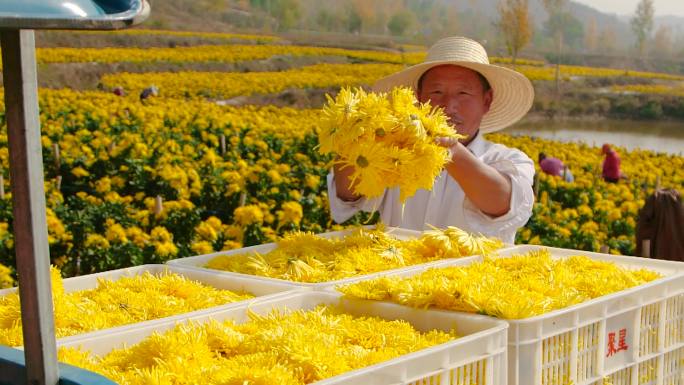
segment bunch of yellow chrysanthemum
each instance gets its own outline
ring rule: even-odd
[[[362,89],[342,89],[336,98],[328,97],[328,103],[323,109],[319,132],[320,152],[324,154],[334,153],[340,158],[336,161],[342,168],[349,167],[355,168],[351,178],[353,192],[368,197],[379,197],[386,188],[399,187],[402,202],[421,188],[431,190],[435,178],[449,160],[447,150],[434,142],[437,137],[461,138],[449,124],[443,112],[427,104],[419,104],[413,91],[408,88],[397,88],[389,93],[367,93]]]
[[[179,325],[164,334],[153,334],[134,346],[115,350],[101,358],[94,358],[88,353],[71,348],[58,351],[61,361],[101,373],[123,385],[146,384],[196,384],[200,378],[202,384],[275,384],[290,385],[310,383],[446,342],[458,337],[453,331],[448,333],[437,330],[422,333],[414,329],[412,325],[402,320],[389,321],[376,317],[354,317],[323,305],[309,311],[300,310],[285,315],[276,311],[264,316],[249,313],[251,321],[238,325],[230,321],[201,324]]]
[[[613,263],[594,260],[584,256],[574,256],[564,259],[553,259],[547,249],[522,255],[505,258],[487,258],[481,262],[462,267],[434,268],[415,276],[406,278],[384,277],[341,287],[337,289],[351,297],[383,301],[387,300],[419,308],[435,307],[442,309],[485,314],[504,319],[523,319],[571,306],[585,301],[646,283],[661,277],[658,273],[647,270],[630,270],[622,268]]]
[[[115,281],[100,279],[96,289],[65,293],[59,270],[52,268],[53,295],[55,324],[55,333],[58,338],[102,329],[175,315],[252,298],[251,294],[240,294],[207,286],[173,273],[154,275],[147,272],[137,276],[121,278]],[[23,345],[19,296],[15,293],[0,298],[0,345],[18,346]]]
[[[418,264],[439,259],[452,258],[478,254],[488,254],[501,247],[503,242],[496,239],[472,235],[455,227],[427,232],[417,239],[407,240],[396,239],[381,225],[372,230],[357,227],[348,235],[340,239],[329,239],[320,237],[311,233],[297,232],[286,234],[277,244],[276,248],[266,254],[250,253],[215,257],[206,264],[207,268],[282,279],[299,282],[326,282],[396,268]]]

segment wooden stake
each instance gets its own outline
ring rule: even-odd
[[[0,199],[4,200],[5,198],[4,180],[4,176],[0,174]]]
[[[155,207],[154,214],[158,216],[162,214],[163,210],[163,201],[161,196],[159,195],[157,195],[155,201]]]
[[[61,191],[62,176],[61,175],[57,175],[56,180],[56,186],[57,190]]]
[[[61,161],[59,145],[58,143],[53,143],[52,148],[53,148],[54,160],[57,171],[59,171],[61,165]]]
[[[226,151],[226,139],[224,134],[221,134],[220,137],[220,141],[221,155],[224,155]]]
[[[245,206],[246,202],[246,198],[247,198],[246,192],[243,191],[240,196],[240,200],[239,205],[241,207]]]

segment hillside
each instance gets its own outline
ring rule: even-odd
[[[355,31],[368,35],[391,35],[387,27],[392,16],[405,10],[409,12],[406,29],[401,37],[408,40],[433,40],[434,35],[449,33],[463,33],[482,40],[492,40],[497,38],[493,24],[497,17],[497,6],[499,0],[412,0],[407,1],[387,0],[321,0],[252,0],[248,1],[230,0],[201,0],[190,2],[182,0],[153,1],[153,14],[146,25],[153,28],[212,31],[250,30],[254,32],[281,32],[294,31],[341,32]],[[581,35],[586,32],[590,23],[595,23],[598,33],[607,30],[614,39],[615,50],[622,51],[634,45],[634,37],[629,25],[629,17],[604,13],[585,5],[569,1],[568,11],[582,26]],[[546,48],[544,28],[548,15],[540,0],[529,0],[530,14],[535,26],[536,35],[534,41],[537,49]],[[656,19],[654,31],[661,25],[670,26],[672,41],[678,53],[684,54],[684,17],[663,16]]]
[[[460,34],[480,40],[492,55],[508,56],[501,34],[495,28],[498,0],[338,0],[199,0],[191,2],[183,0],[152,0],[153,11],[149,20],[140,27],[145,29],[276,34],[284,38],[286,43],[368,49],[398,49],[399,44],[415,44],[426,46],[443,36]],[[670,37],[664,49],[662,44],[648,44],[649,50],[644,58],[638,58],[628,17],[603,13],[591,7],[570,1],[562,63],[675,73],[684,73],[684,18],[671,16],[656,18],[654,30],[662,26],[669,26]],[[75,36],[67,33],[41,32],[36,42],[40,47],[169,46],[184,46],[202,44],[221,44],[225,42],[206,39],[173,38],[165,39],[141,35],[137,38],[108,36]],[[556,62],[556,46],[545,26],[548,16],[540,0],[530,0],[530,15],[535,27],[531,42],[522,52],[523,57]],[[390,21],[398,15],[403,15],[401,24],[390,31]],[[590,33],[593,38],[593,46],[588,44]]]

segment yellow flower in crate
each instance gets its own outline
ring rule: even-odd
[[[503,243],[499,240],[494,238],[488,238],[481,236],[476,236],[456,227],[450,226],[444,230],[435,229],[431,231],[426,231],[418,241],[412,243],[416,254],[420,255],[427,260],[450,258],[457,258],[462,256],[475,255],[487,255],[502,247]]]
[[[55,314],[55,333],[58,338],[101,329],[175,315],[252,298],[251,294],[239,293],[213,288],[173,273],[152,274],[148,272],[136,276],[121,278],[115,281],[99,279],[97,289],[65,293],[59,270],[51,268],[51,277],[53,284],[53,298]],[[20,321],[20,307],[18,293],[13,293],[0,298],[0,345],[18,346],[22,344],[22,333]]]
[[[419,308],[434,307],[442,309],[486,314],[504,319],[522,319],[539,315],[652,281],[660,277],[658,273],[646,270],[630,270],[622,268],[613,263],[595,260],[582,256],[574,256],[563,259],[553,259],[547,249],[522,255],[500,258],[485,258],[484,261],[465,266],[430,269],[420,274],[408,278],[383,277],[337,288],[347,296],[381,301],[388,300]]]
[[[287,234],[276,243],[276,248],[264,254],[254,253],[217,256],[205,264],[207,268],[309,283],[332,281],[365,274],[422,263],[443,258],[453,258],[476,254],[487,254],[502,246],[500,241],[479,236],[473,236],[455,227],[451,227],[443,231],[436,230],[416,240],[400,240],[393,238],[381,225],[376,229],[370,230],[356,227],[351,233],[340,239],[329,239],[303,232],[294,232]],[[434,239],[445,239],[441,243]]]
[[[354,317],[333,307],[319,306],[311,310],[297,310],[288,314],[275,310],[265,316],[249,312],[249,322],[237,325],[232,321],[181,324],[163,334],[155,333],[133,346],[113,350],[101,358],[72,348],[60,349],[58,357],[65,362],[98,372],[122,384],[191,384],[201,377],[203,384],[262,384],[297,385],[310,383],[381,362],[459,338],[456,333],[437,330],[421,332],[404,320],[387,321],[378,317]]]
[[[380,196],[386,188],[399,187],[401,201],[412,196],[418,188],[430,189],[436,177],[448,161],[447,150],[434,142],[437,137],[462,138],[448,124],[446,116],[440,110],[418,102],[413,91],[408,88],[397,88],[387,94],[366,93],[363,89],[342,89],[336,98],[328,97],[328,103],[323,109],[319,132],[320,152],[324,154],[334,153],[340,158],[336,161],[342,168],[353,167],[354,171],[350,178],[355,193],[370,197]]]

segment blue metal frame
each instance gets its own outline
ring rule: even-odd
[[[20,350],[0,345],[0,385],[25,385],[27,382],[25,368],[24,352]],[[60,376],[59,381],[59,385],[116,385],[116,383],[98,374],[67,364],[59,363],[59,370]]]
[[[149,0],[1,0],[0,5],[0,29],[91,29],[108,30],[124,28],[140,23],[149,16],[150,9]]]

